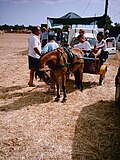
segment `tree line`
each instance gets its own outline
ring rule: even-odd
[[[27,27],[23,25],[19,25],[17,24],[13,26],[11,25],[3,24],[5,25],[0,25],[0,29],[1,31],[4,30],[6,32],[12,32],[25,33],[29,33],[31,30],[33,26],[31,25],[27,26]],[[108,15],[106,22],[106,26],[109,31],[109,36],[111,36],[116,37],[119,33],[120,35],[120,23],[116,23],[113,25],[112,26],[112,22],[109,16]],[[98,28],[103,28],[104,24],[103,22],[98,22],[97,24]],[[65,25],[67,26],[63,26],[64,31],[66,31],[67,33],[69,26]],[[56,32],[61,29],[59,28],[54,28],[54,31]]]

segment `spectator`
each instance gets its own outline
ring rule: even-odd
[[[28,84],[30,87],[34,87],[35,85],[33,84],[34,76],[35,71],[39,68],[39,61],[41,54],[41,45],[39,37],[40,35],[40,31],[41,31],[39,27],[37,26],[32,28],[32,32],[29,37],[28,40],[28,60],[30,72],[30,78]]]
[[[61,43],[61,37],[62,39],[61,32],[59,30],[57,33],[56,40],[60,47]]]
[[[49,35],[48,38],[48,42],[43,48],[42,53],[44,54],[53,50],[60,47],[59,46],[56,42],[55,43],[54,36],[53,35]]]
[[[108,38],[109,36],[109,30],[106,30],[104,34],[104,39]]]
[[[44,47],[47,43],[47,33],[48,35],[47,30],[44,26],[42,29],[42,47]]]

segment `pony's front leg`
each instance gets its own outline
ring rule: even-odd
[[[64,75],[62,81],[62,86],[63,94],[63,98],[62,102],[65,102],[67,100],[66,89],[66,75]]]
[[[62,87],[63,91],[63,98],[62,102],[65,102],[67,100],[66,91],[66,87],[64,86]]]
[[[55,100],[57,103],[60,99],[60,97],[59,86],[58,82],[56,83],[57,87],[57,98],[56,96]]]

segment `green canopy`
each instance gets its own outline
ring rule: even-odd
[[[78,15],[74,13],[70,12],[65,15],[59,18],[53,18],[47,17],[47,20],[49,20],[51,24],[51,26],[62,25],[73,25],[73,24],[75,25],[80,24],[85,25],[89,25],[93,23],[97,23],[99,21],[103,21],[104,19],[104,15],[102,16],[96,17],[92,17],[82,18]]]

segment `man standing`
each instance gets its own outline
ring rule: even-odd
[[[42,36],[41,34],[42,38],[42,47],[44,47],[47,43],[47,35],[48,33],[46,28],[44,26],[42,29]]]
[[[37,26],[32,28],[32,33],[31,33],[29,38],[28,39],[28,52],[29,50],[28,56],[28,60],[30,72],[30,78],[28,84],[30,87],[34,87],[35,85],[33,84],[34,76],[35,71],[39,68],[39,64],[41,53],[41,48],[40,37],[40,33],[41,31],[39,27]]]

